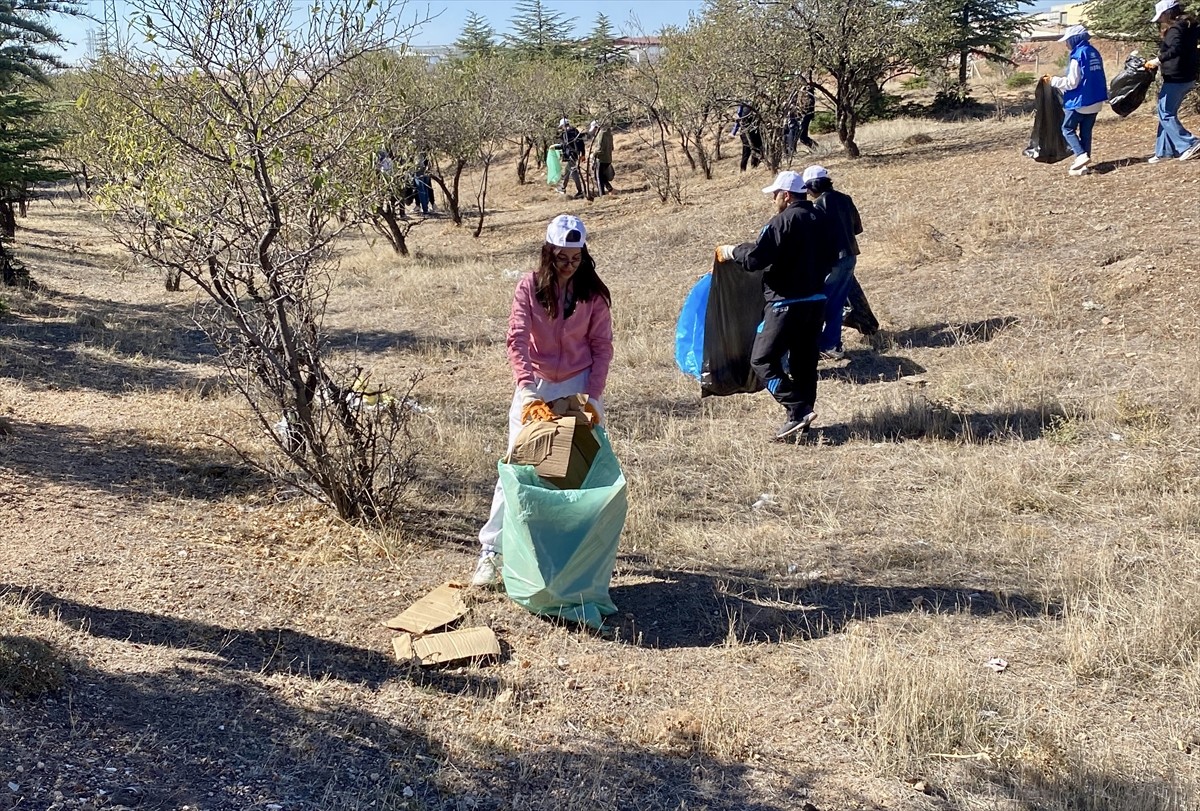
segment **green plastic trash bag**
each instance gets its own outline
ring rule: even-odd
[[[603,428],[594,431],[600,447],[580,490],[561,490],[541,479],[532,466],[501,464],[497,465],[505,502],[502,540],[504,585],[510,598],[533,613],[559,617],[601,628],[604,616],[617,612],[608,592],[628,506],[625,479]]]
[[[561,159],[560,150],[556,149],[548,149],[546,158],[547,180],[547,185],[556,185],[561,182],[563,175],[563,167]]]

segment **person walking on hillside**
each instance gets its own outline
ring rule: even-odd
[[[613,137],[610,127],[594,119],[589,126],[589,133],[592,138],[593,147],[591,151],[594,168],[595,194],[599,196],[614,191],[611,182],[614,176],[612,164],[613,156]]]
[[[509,451],[525,423],[555,419],[547,403],[560,398],[578,394],[586,395],[586,408],[597,426],[603,422],[603,398],[613,354],[610,292],[596,272],[596,265],[587,248],[587,231],[579,217],[563,214],[549,222],[537,267],[518,281],[511,308],[507,333],[507,353],[516,386],[509,413]],[[479,533],[481,552],[472,580],[472,586],[494,586],[500,578],[504,505],[503,491],[497,482],[488,520]]]
[[[825,299],[824,285],[836,258],[836,248],[826,215],[809,202],[802,175],[793,171],[782,171],[763,192],[771,195],[776,213],[760,233],[756,242],[716,247],[718,261],[737,261],[747,272],[763,271],[764,312],[762,325],[753,345],[751,365],[770,393],[785,408],[787,419],[774,434],[775,441],[791,441],[808,431],[816,416],[814,411],[817,385],[818,344],[822,328]]]
[[[566,168],[564,172],[558,189],[559,193],[566,193],[568,179],[573,180],[576,189],[575,200],[584,197],[579,168],[579,164],[583,156],[584,148],[583,139],[578,129],[571,125],[569,119],[564,117],[559,122],[560,141],[556,146],[560,151],[561,158]]]
[[[1098,112],[1103,108],[1108,96],[1102,58],[1090,41],[1090,34],[1083,25],[1075,25],[1067,29],[1059,41],[1067,44],[1070,54],[1066,76],[1056,77],[1043,76],[1044,80],[1063,93],[1064,120],[1062,132],[1075,157],[1068,174],[1075,176],[1088,173],[1091,160],[1093,130]]]
[[[1178,117],[1179,109],[1184,98],[1195,85],[1200,67],[1200,28],[1179,4],[1178,0],[1160,0],[1156,5],[1152,22],[1158,23],[1161,37],[1158,57],[1144,63],[1147,69],[1161,69],[1163,82],[1158,95],[1157,111],[1159,122],[1154,156],[1148,162],[1154,163],[1171,158],[1189,160],[1200,154],[1200,140],[1183,126]]]
[[[844,356],[841,339],[843,311],[854,275],[859,249],[856,236],[864,232],[860,215],[851,197],[834,189],[828,172],[823,166],[813,165],[804,170],[802,179],[816,209],[824,213],[834,238],[837,258],[825,282],[824,326],[819,343],[820,355],[830,359],[840,359]]]
[[[798,136],[798,141],[811,151],[818,147],[818,143],[809,137],[809,129],[815,114],[816,101],[815,96],[815,84],[810,78],[801,92],[799,98],[799,106],[800,124]]]
[[[742,152],[740,164],[740,172],[746,171],[748,163],[753,169],[758,166],[763,155],[763,143],[759,127],[759,121],[757,113],[747,104],[743,103],[738,105],[731,133],[739,136],[742,144]]]

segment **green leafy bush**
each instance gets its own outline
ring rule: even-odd
[[[1035,85],[1038,79],[1033,73],[1025,72],[1018,72],[1008,77],[1005,81],[1005,86],[1010,89],[1019,89]]]

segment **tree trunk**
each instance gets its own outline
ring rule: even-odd
[[[451,184],[449,187],[441,174],[431,175],[431,179],[435,181],[443,191],[451,218],[454,225],[462,226],[462,219],[459,200],[459,188],[462,174],[467,162],[463,159],[458,159],[455,163]]]
[[[703,126],[698,126],[693,133],[693,140],[695,144],[697,157],[701,169],[706,179],[711,181],[713,174],[712,162],[704,146],[703,135],[704,137]]]
[[[688,160],[690,167],[693,172],[697,169],[697,162],[689,147],[690,136],[686,131],[681,128],[678,132],[681,147],[686,159]]]
[[[839,140],[849,158],[861,158],[861,153],[855,141],[857,116],[852,109],[838,109],[837,114],[837,121]]]
[[[721,161],[721,152],[722,138],[724,134],[723,125],[717,125],[714,143],[714,161]]]
[[[405,233],[400,225],[398,213],[393,200],[387,204],[377,207],[374,213],[377,220],[382,221],[384,228],[377,228],[385,237],[391,245],[395,253],[401,256],[409,256]]]
[[[479,206],[479,213],[477,226],[472,236],[477,239],[481,234],[484,222],[486,210],[486,197],[488,185],[488,179],[491,160],[489,159],[484,161],[483,172],[480,189],[477,198]]]
[[[4,238],[11,239],[15,237],[16,225],[16,219],[13,201],[0,201],[0,235]]]
[[[533,140],[523,136],[521,150],[519,160],[517,164],[517,177],[519,185],[524,185],[527,181],[527,173],[529,165],[529,158],[534,146]]]

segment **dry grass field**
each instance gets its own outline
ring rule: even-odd
[[[954,124],[907,120],[864,129],[859,162],[822,150],[837,186],[855,196],[867,226],[858,273],[885,331],[869,343],[847,332],[847,359],[822,365],[816,432],[798,447],[767,441],[782,413],[766,394],[707,400],[673,365],[674,323],[681,301],[719,243],[751,239],[770,213],[765,169],[739,176],[729,147],[712,182],[684,173],[681,205],[659,205],[638,169],[651,154],[633,133],[617,137],[617,194],[591,203],[565,201],[541,183],[517,187],[509,167],[493,175],[495,208],[480,240],[436,217],[412,230],[413,259],[401,260],[357,234],[344,241],[327,323],[337,348],[380,380],[422,372],[415,429],[423,466],[403,522],[383,532],[358,529],[246,467],[220,439],[256,447],[243,404],[221,383],[213,354],[190,321],[195,292],[171,293],[118,249],[86,204],[62,198],[34,205],[16,245],[41,289],[0,295],[0,809],[691,809],[994,809],[998,811],[1183,811],[1200,805],[1200,163],[1148,165],[1155,120],[1145,111],[1123,121],[1105,113],[1096,131],[1098,173],[1080,179],[1023,157],[1028,118]],[[416,672],[395,663],[381,621],[446,579],[469,577],[503,442],[511,384],[502,342],[513,284],[530,266],[548,219],[565,210],[585,217],[600,272],[613,290],[617,348],[607,401],[612,441],[628,478],[631,509],[614,580],[615,628],[603,636],[535,618],[496,593],[473,594],[469,620],[494,627],[505,651],[499,662]],[[21,651],[59,690],[25,696],[4,674]]]

